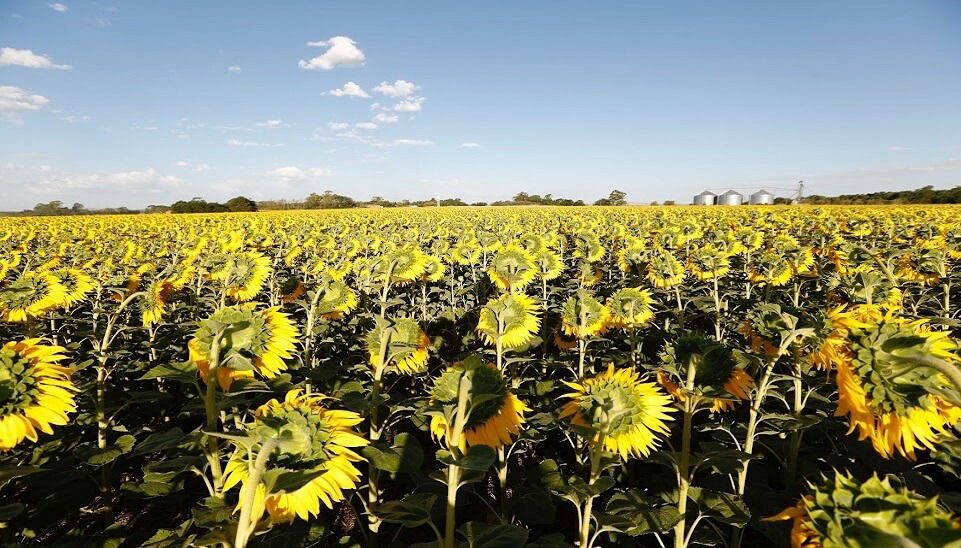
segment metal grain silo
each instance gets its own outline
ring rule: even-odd
[[[715,194],[706,190],[701,193],[694,196],[693,201],[693,205],[714,205],[717,198]]]
[[[773,205],[775,196],[764,189],[762,189],[750,195],[750,205]]]
[[[722,194],[717,197],[717,205],[729,205],[733,206],[738,205],[742,205],[743,201],[743,195],[733,190],[730,190]]]

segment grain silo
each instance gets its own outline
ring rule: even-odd
[[[751,205],[773,205],[775,196],[764,189],[763,189],[762,189],[752,194],[751,195],[749,200]]]
[[[717,197],[717,205],[729,205],[733,206],[738,205],[742,205],[743,201],[743,195],[733,190],[730,190],[722,194]]]
[[[715,194],[707,190],[693,197],[693,205],[714,205],[717,197]]]

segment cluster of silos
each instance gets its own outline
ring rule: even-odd
[[[718,195],[706,190],[701,193],[694,196],[693,201],[693,205],[721,205],[738,206],[744,203],[744,196],[734,190],[730,190],[720,195]],[[763,189],[762,189],[750,195],[748,204],[753,205],[770,205],[774,203],[774,195]]]

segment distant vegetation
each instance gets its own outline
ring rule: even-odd
[[[832,197],[813,195],[804,198],[802,203],[814,205],[869,205],[892,204],[956,204],[961,203],[961,186],[956,186],[951,189],[935,190],[929,185],[916,190],[843,195]]]

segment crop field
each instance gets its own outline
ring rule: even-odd
[[[959,309],[961,298],[961,207],[742,207],[454,208],[0,219],[0,542],[121,546],[421,546],[456,547],[669,546],[884,546],[961,547],[961,487]]]

